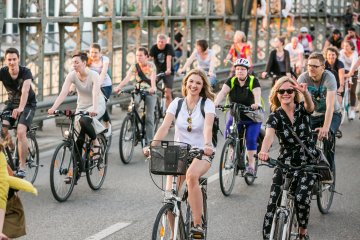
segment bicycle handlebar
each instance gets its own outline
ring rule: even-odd
[[[80,111],[77,113],[73,112],[70,110],[55,110],[53,115],[56,117],[59,116],[74,117],[79,115],[84,116],[89,116],[90,114],[90,112],[86,111]]]
[[[224,105],[220,105],[216,106],[216,109],[222,110],[223,111],[227,109],[235,109],[233,110],[237,109],[243,112],[252,112],[257,111],[248,106],[242,105],[244,104],[236,103],[230,103],[232,104]],[[259,109],[263,109],[261,108],[263,107],[259,106],[258,105]]]

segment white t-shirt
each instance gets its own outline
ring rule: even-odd
[[[353,51],[352,55],[349,57],[346,56],[344,52],[344,49],[342,49],[341,51],[340,49],[339,60],[341,61],[345,64],[344,65],[345,70],[350,71],[351,67],[356,64],[358,58],[358,54],[357,51]]]
[[[292,43],[288,43],[285,47],[285,51],[286,49],[289,53],[290,58],[291,66],[295,66],[293,65],[296,64],[296,66],[300,66],[301,68],[299,60],[299,55],[303,55],[304,53],[304,49],[302,45],[298,43],[295,49],[292,47]]]
[[[185,100],[184,100],[175,123],[175,130],[174,141],[183,142],[189,144],[193,147],[203,149],[205,144],[203,131],[204,129],[204,123],[205,119],[201,112],[201,101],[202,97],[201,96],[198,102],[191,115],[192,121],[192,131],[190,132],[187,131],[187,127],[189,126],[187,119],[189,116],[186,105]],[[205,114],[210,113],[215,114],[215,107],[214,102],[209,99],[205,100],[204,110]],[[167,112],[173,114],[175,117],[178,104],[179,98],[175,98],[168,107]]]

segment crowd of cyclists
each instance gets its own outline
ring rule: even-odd
[[[107,137],[112,134],[110,114],[106,111],[106,103],[112,92],[119,93],[130,81],[134,87],[149,91],[145,98],[146,112],[146,142],[143,149],[144,155],[148,156],[151,140],[163,140],[169,132],[169,128],[174,128],[174,141],[184,142],[205,151],[201,159],[194,159],[180,182],[186,181],[188,188],[190,205],[192,209],[194,224],[192,232],[203,234],[204,230],[201,224],[202,195],[199,186],[198,179],[210,169],[215,150],[212,141],[212,127],[216,113],[215,109],[226,97],[232,103],[239,103],[256,110],[264,110],[260,82],[253,72],[250,47],[243,32],[237,30],[234,35],[234,41],[223,63],[232,63],[230,75],[218,93],[214,93],[217,83],[215,68],[215,55],[206,40],[197,40],[194,51],[182,66],[177,66],[177,73],[185,73],[193,61],[197,60],[197,68],[190,71],[183,77],[181,89],[182,98],[172,99],[172,91],[175,74],[174,61],[176,54],[166,35],[159,34],[155,43],[149,50],[140,46],[136,51],[136,62],[129,68],[124,79],[112,90],[110,59],[101,54],[100,44],[92,44],[88,53],[78,52],[72,56],[72,69],[67,75],[60,92],[48,114],[52,115],[61,105],[73,87],[78,94],[76,112],[87,111],[90,115],[77,118],[80,132],[76,143],[81,150],[86,134],[92,141],[92,159],[99,159],[99,143],[96,138],[96,134],[106,128]],[[295,133],[316,157],[315,142],[310,131],[317,130],[319,139],[323,141],[329,150],[328,159],[331,166],[335,160],[335,147],[331,143],[335,142],[335,134],[340,138],[342,134],[339,129],[344,111],[341,106],[345,83],[349,85],[350,106],[348,119],[354,119],[359,108],[360,86],[357,75],[360,62],[360,38],[353,28],[349,28],[346,36],[342,37],[340,31],[335,29],[325,43],[322,53],[314,51],[314,45],[306,27],[302,27],[298,36],[288,39],[280,36],[271,41],[274,49],[270,52],[266,68],[260,77],[272,79],[272,87],[269,99],[270,105],[270,115],[264,122],[266,126],[266,133],[258,156],[259,160],[267,161],[272,143],[278,138],[280,146],[278,160],[298,167],[301,163],[314,164],[314,160],[295,140]],[[5,108],[12,111],[12,117],[3,122],[1,136],[5,145],[14,146],[7,129],[18,118],[17,132],[20,164],[14,175],[23,178],[26,174],[24,165],[27,152],[26,130],[31,126],[36,107],[36,97],[31,85],[33,77],[29,69],[19,64],[20,57],[17,48],[8,48],[5,53],[5,67],[0,69],[0,79],[10,96]],[[311,189],[317,176],[314,174],[294,173],[295,205],[298,213],[299,231],[299,239],[310,239],[307,228],[310,213]],[[263,122],[244,115],[238,125],[247,127],[246,142],[248,162],[246,174],[253,175],[255,169],[254,156],[257,152],[257,139]],[[268,240],[273,217],[280,195],[282,180],[280,170],[276,167],[270,191],[270,196],[263,223],[263,238]],[[164,81],[166,105],[166,114],[160,127],[156,130],[154,124],[154,116],[156,101],[156,76],[160,73],[165,73]],[[233,112],[229,111],[226,116],[225,138],[233,121]],[[2,227],[3,211],[0,211],[0,231]],[[167,189],[172,186],[168,178]],[[5,235],[1,233],[0,239],[6,239]],[[201,103],[204,99],[205,104],[202,110]]]

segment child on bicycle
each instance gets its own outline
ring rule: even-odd
[[[208,79],[203,71],[199,69],[193,69],[185,76],[182,82],[182,94],[184,97],[180,110],[176,119],[175,118],[180,98],[174,99],[169,106],[166,115],[162,124],[154,136],[154,140],[163,140],[166,136],[173,121],[175,121],[175,130],[174,141],[183,142],[189,144],[193,147],[205,150],[202,159],[193,159],[185,175],[180,177],[180,186],[185,179],[188,187],[188,198],[192,211],[194,226],[191,230],[192,233],[199,234],[204,234],[204,230],[201,224],[201,218],[203,206],[203,202],[201,190],[199,184],[199,178],[205,174],[209,169],[211,165],[213,152],[212,137],[212,128],[215,115],[215,106],[213,102],[215,95],[211,90],[211,86]],[[205,117],[201,113],[201,102],[202,98],[206,98],[204,109]],[[171,189],[171,179],[168,176],[166,188],[167,190]]]
[[[258,155],[260,161],[268,161],[268,153],[276,135],[279,139],[280,147],[278,161],[285,162],[289,161],[291,165],[298,166],[305,161],[308,164],[314,164],[313,160],[308,155],[304,149],[298,144],[295,138],[285,125],[290,126],[312,153],[316,156],[315,143],[311,133],[310,116],[314,109],[314,104],[310,94],[307,89],[307,83],[298,84],[289,77],[284,76],[277,81],[271,91],[269,99],[272,111],[267,121],[266,134],[260,151]],[[310,214],[310,206],[312,193],[312,189],[316,179],[316,175],[311,173],[294,172],[291,188],[294,192],[295,200],[295,206],[298,216],[300,240],[306,240],[310,239],[307,231],[307,226]],[[280,168],[275,168],[270,193],[270,198],[268,202],[267,211],[265,215],[263,227],[263,239],[269,239],[274,213],[280,198],[281,188],[284,178]],[[300,92],[304,97],[304,102],[300,102]]]

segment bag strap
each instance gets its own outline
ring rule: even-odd
[[[183,105],[184,99],[182,98],[180,98],[178,102],[177,109],[176,107],[175,119],[177,118],[181,109],[182,103]],[[205,106],[206,98],[203,97],[201,100],[200,106],[201,112],[201,113],[205,119]]]
[[[292,134],[301,146],[309,155],[312,159],[316,159],[315,158],[314,156],[310,151],[300,139],[293,129],[291,127],[290,128],[288,124],[284,123],[283,125],[285,125],[285,126]],[[281,110],[280,108],[279,113],[284,117],[282,113],[281,114],[282,108]]]
[[[138,74],[139,78],[140,76],[141,82],[144,82],[150,85],[151,85],[151,80],[148,78],[146,76],[141,69],[139,64],[137,63],[136,62],[135,66],[137,70]]]

